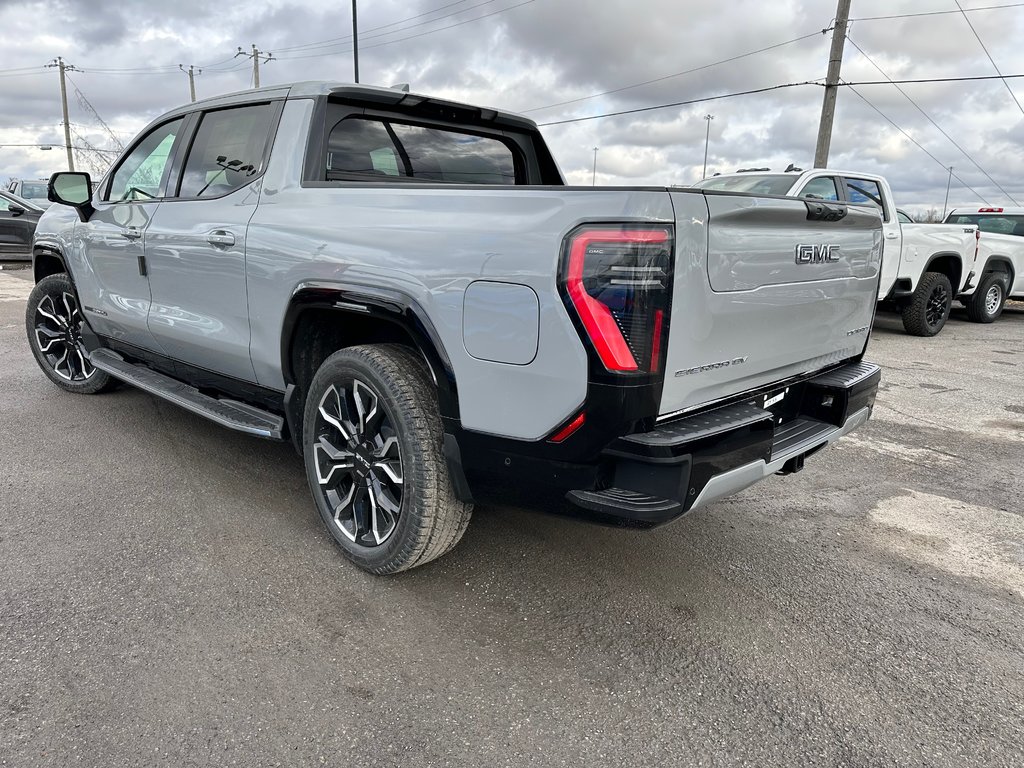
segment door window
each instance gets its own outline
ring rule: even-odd
[[[168,167],[175,142],[183,123],[183,118],[179,118],[155,129],[142,139],[121,163],[114,174],[106,197],[108,201],[117,202],[129,200],[145,200],[160,197],[165,174]]]
[[[873,205],[879,209],[884,221],[888,221],[884,206],[880,184],[876,181],[863,179],[850,178],[846,180],[846,192],[849,203]]]
[[[389,177],[401,180],[410,178],[438,182],[469,184],[517,184],[517,178],[515,158],[511,148],[500,139],[441,128],[431,128],[375,119],[347,118],[337,123],[332,130],[328,141],[327,178],[333,180],[356,174],[381,181]]]
[[[839,201],[839,196],[834,177],[819,177],[813,179],[807,183],[799,194],[799,197],[806,198],[820,199],[831,201]]]
[[[273,116],[273,106],[268,103],[220,110],[204,114],[186,160],[178,195],[182,198],[207,198],[223,196],[247,184],[262,172],[265,150]]]
[[[913,224],[914,222],[912,218],[906,213],[898,210],[897,213],[897,218],[900,223]]]

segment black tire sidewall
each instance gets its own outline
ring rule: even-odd
[[[924,337],[936,336],[948,322],[951,312],[953,297],[953,291],[951,283],[946,275],[938,272],[926,272],[909,304],[902,312],[905,329],[911,334]],[[936,325],[929,324],[927,320],[927,308],[931,297],[938,287],[944,288],[947,296],[945,309],[942,321]]]
[[[990,273],[984,278],[976,291],[976,313],[982,322],[992,322],[1000,316],[1006,301],[1006,283],[1001,273]],[[994,286],[999,286],[1001,297],[999,305],[995,311],[990,313],[987,309],[986,302],[986,297],[989,291]]]
[[[373,362],[368,347],[345,349],[335,353],[322,364],[311,383],[303,415],[303,453],[307,479],[319,514],[330,534],[347,558],[365,570],[377,573],[393,571],[391,564],[403,560],[404,550],[411,549],[415,543],[409,539],[415,536],[417,516],[423,513],[424,496],[422,487],[424,455],[433,448],[417,439],[408,422],[412,416],[407,405],[400,403],[393,390],[395,385]],[[338,531],[317,479],[314,452],[312,448],[317,413],[321,399],[331,384],[338,386],[351,382],[352,378],[358,378],[373,390],[397,434],[402,458],[403,479],[402,500],[399,517],[395,530],[383,544],[375,547],[363,547],[346,538]]]
[[[41,301],[48,296],[54,301],[65,293],[72,294],[82,313],[81,305],[70,277],[65,273],[57,273],[44,278],[35,285],[28,298],[26,309],[26,333],[33,356],[40,368],[51,382],[65,391],[78,394],[94,394],[108,389],[112,383],[109,375],[95,368],[91,377],[82,381],[69,381],[57,375],[39,347],[35,332],[35,315]]]

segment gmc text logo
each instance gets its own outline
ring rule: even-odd
[[[820,244],[808,245],[801,244],[796,246],[795,261],[797,265],[802,264],[836,262],[840,260],[840,246],[836,245],[824,245]]]

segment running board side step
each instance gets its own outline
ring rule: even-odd
[[[120,380],[228,428],[258,437],[280,440],[284,437],[284,418],[238,401],[211,397],[180,381],[144,366],[129,363],[111,350],[102,348],[93,351],[90,355],[90,361],[97,368]]]

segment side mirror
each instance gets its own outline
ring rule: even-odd
[[[25,213],[26,209],[17,204],[11,203],[8,208],[9,213],[13,216],[19,216]]]
[[[47,195],[49,201],[73,207],[77,210],[80,218],[83,222],[88,220],[94,210],[91,201],[91,180],[88,173],[70,172],[59,172],[52,175],[49,181]]]

